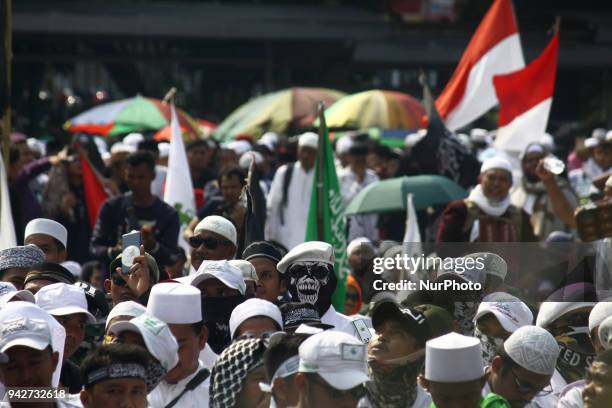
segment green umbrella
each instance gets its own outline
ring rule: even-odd
[[[347,207],[345,211],[345,215],[371,213],[381,213],[406,210],[407,193],[413,193],[413,203],[416,210],[424,209],[432,205],[443,204],[453,200],[461,199],[467,197],[467,191],[450,179],[439,175],[421,175],[417,176],[406,176],[384,180],[370,184],[357,194]]]

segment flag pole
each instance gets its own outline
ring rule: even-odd
[[[6,73],[6,77],[0,80],[5,81],[5,101],[6,105],[2,107],[3,111],[2,152],[5,165],[9,165],[9,156],[11,125],[11,93],[12,71],[12,0],[3,0],[4,16],[4,46],[5,54],[4,58]]]
[[[319,102],[317,107],[318,111],[319,123],[318,136],[319,136],[316,162],[317,168],[317,233],[319,241],[325,241],[324,226],[324,211],[323,207],[324,181],[324,172],[326,153],[326,146],[325,139],[326,125],[324,113],[325,107],[324,102]]]

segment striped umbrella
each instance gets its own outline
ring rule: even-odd
[[[257,97],[239,107],[222,122],[214,132],[215,138],[220,141],[231,140],[240,135],[248,135],[254,138],[258,138],[264,133],[268,131],[280,133],[290,130],[306,129],[310,127],[316,117],[316,108],[319,101],[323,102],[326,106],[330,106],[346,94],[335,90],[322,88],[290,88]]]
[[[422,104],[415,98],[407,94],[395,91],[379,90],[370,90],[346,96],[335,103],[324,112],[328,128],[363,129],[376,127],[384,129],[415,129],[423,127],[422,120],[426,113]]]
[[[170,106],[157,99],[137,96],[131,98],[100,105],[86,111],[69,120],[64,124],[64,128],[73,133],[81,132],[106,136],[114,136],[133,132],[156,131],[170,124]],[[200,134],[198,123],[182,110],[177,109],[177,113],[181,127],[189,134],[194,136]]]

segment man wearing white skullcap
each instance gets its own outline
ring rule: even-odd
[[[318,137],[315,133],[309,132],[300,136],[298,143],[298,161],[280,166],[274,176],[267,199],[267,211],[265,231],[265,239],[269,241],[275,241],[288,248],[292,248],[298,244],[304,242],[314,174],[314,166],[318,144]]]
[[[536,406],[555,406],[556,397],[552,395],[551,379],[555,372],[556,363],[560,350],[554,337],[547,331],[539,327],[527,325],[517,329],[504,343],[503,347],[487,369],[487,383],[483,389],[483,395],[493,392],[505,398],[513,408],[521,408],[533,401],[541,404]]]
[[[513,191],[511,197],[512,204],[528,213],[531,217],[531,221],[534,232],[541,242],[545,240],[552,231],[564,231],[575,227],[574,210],[579,203],[576,195],[566,179],[557,177],[543,166],[542,160],[549,155],[548,149],[540,143],[531,143],[526,148],[521,157],[522,176],[520,182]]]
[[[206,381],[209,373],[203,362],[199,361],[199,353],[204,349],[208,336],[208,331],[203,321],[200,290],[192,286],[179,283],[159,283],[152,288],[147,307],[147,313],[166,323],[179,345],[179,360],[177,365],[167,373],[163,380],[148,397],[149,402],[152,407],[165,407],[177,398],[176,407],[208,407],[208,385]],[[192,382],[195,377],[199,381],[197,385]],[[191,381],[190,387],[186,387]]]
[[[38,218],[31,221],[26,225],[24,237],[24,242],[26,245],[31,244],[38,246],[45,254],[46,262],[60,263],[65,261],[67,257],[67,249],[68,233],[65,227],[56,221],[44,218]]]
[[[229,260],[234,258],[237,249],[238,237],[237,231],[233,223],[224,217],[217,215],[211,215],[202,219],[196,226],[194,230],[194,235],[189,239],[189,243],[192,248],[191,257],[191,263],[194,269],[198,270],[203,261],[208,260]]]
[[[258,337],[267,332],[276,332],[282,330],[283,326],[283,321],[281,313],[278,307],[272,303],[262,299],[253,298],[247,300],[235,308],[232,312],[229,323],[230,327],[230,333],[232,340],[237,338],[244,334],[248,334],[253,336]]]
[[[509,161],[504,158],[496,156],[485,161],[482,165],[478,184],[470,193],[467,199],[450,202],[442,215],[436,238],[437,242],[532,242],[536,241],[528,214],[523,210],[511,204],[509,192],[513,182],[512,173],[512,166]]]
[[[603,350],[603,346],[599,338],[598,331],[600,326],[603,321],[612,315],[612,301],[603,301],[599,302],[594,306],[589,315],[589,322],[588,322],[590,338],[595,352],[598,353]]]
[[[351,147],[354,143],[354,138],[350,135],[346,135],[336,141],[335,147],[335,151],[338,162],[336,167],[337,171],[346,167],[349,163],[348,155]]]
[[[419,376],[419,384],[430,394],[433,401],[429,408],[461,407],[466,408],[509,408],[510,406],[505,399],[495,394],[489,394],[483,398],[481,392],[486,380],[481,352],[480,342],[476,338],[465,336],[453,332],[426,342],[425,372]]]

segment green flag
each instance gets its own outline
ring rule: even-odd
[[[334,158],[328,131],[323,114],[324,106],[320,102],[319,107],[319,138],[315,168],[315,172],[307,225],[305,241],[317,240],[326,242],[334,246],[335,260],[334,268],[338,283],[332,299],[332,303],[337,311],[343,312],[345,302],[346,278],[349,269],[346,248],[346,219],[343,215],[343,206],[338,179],[335,168]]]

